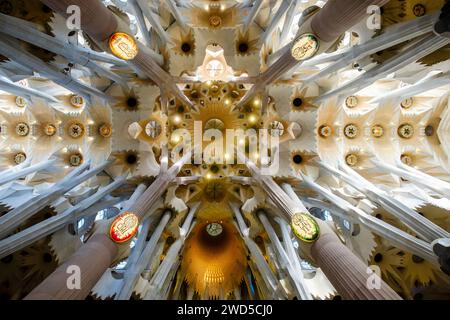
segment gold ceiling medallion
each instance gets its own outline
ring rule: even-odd
[[[345,158],[346,164],[351,167],[353,167],[357,165],[359,161],[359,157],[355,154],[348,154]]]
[[[25,153],[23,152],[19,152],[14,155],[14,163],[17,164],[17,165],[22,163],[26,161],[27,157]]]
[[[241,93],[237,90],[232,90],[230,94],[233,99],[235,99],[239,98],[240,94]]]
[[[421,17],[425,15],[426,13],[426,7],[422,4],[419,3],[419,4],[414,5],[413,10],[414,15],[417,17]]]
[[[80,123],[74,123],[69,126],[68,131],[69,136],[75,139],[82,137],[84,134],[84,126]]]
[[[21,122],[17,124],[15,128],[15,131],[18,136],[24,137],[28,135],[30,131],[30,129],[27,123]]]
[[[132,239],[138,230],[139,224],[139,220],[136,214],[129,212],[125,212],[117,217],[112,223],[110,229],[110,237],[114,242],[119,243],[123,243],[128,241]]]
[[[76,167],[80,166],[83,162],[83,156],[79,153],[74,153],[69,156],[69,162],[70,166],[75,167]]]
[[[212,84],[210,88],[210,91],[213,93],[217,93],[219,90],[220,89],[218,85],[216,84]]]
[[[291,226],[293,231],[297,238],[304,242],[309,243],[315,242],[319,237],[320,233],[320,229],[316,221],[309,215],[305,213],[297,213],[292,216],[291,222]]]
[[[106,138],[111,137],[112,133],[112,126],[110,124],[104,123],[106,124],[103,124],[99,127],[98,132],[102,137]]]
[[[332,132],[332,128],[330,126],[326,125],[321,125],[323,126],[320,126],[318,131],[319,135],[323,138],[327,138],[331,136]]]
[[[15,100],[16,106],[22,108],[28,107],[27,106],[28,104],[25,98],[18,96],[17,96]]]
[[[172,135],[168,134],[169,121],[175,129],[174,130],[184,127],[184,119],[183,114],[176,113],[169,118],[165,114],[160,111],[155,111],[147,118],[135,123],[131,124],[128,129],[129,134],[136,139],[145,141],[155,147],[159,147],[163,144],[167,143],[172,138],[177,141],[176,143],[180,142],[185,137],[182,131]]]
[[[317,53],[319,49],[319,42],[317,38],[312,34],[307,33],[302,35],[295,40],[294,44],[291,49],[291,54],[296,60],[301,61],[309,59]]]
[[[112,34],[109,40],[109,46],[112,53],[117,57],[124,60],[132,60],[138,55],[139,49],[138,45],[134,37],[123,32],[117,32]]]
[[[398,134],[401,138],[406,139],[410,139],[413,137],[414,133],[414,128],[412,125],[408,124],[402,124],[398,129]]]
[[[408,98],[404,100],[400,104],[403,109],[410,109],[413,105],[413,98]]]
[[[357,107],[357,106],[359,102],[357,97],[355,96],[350,96],[346,98],[345,103],[348,108],[353,108]]]
[[[349,124],[345,126],[344,131],[344,135],[349,139],[353,139],[357,137],[359,132],[359,129],[357,125],[353,124]]]
[[[229,186],[224,180],[220,178],[224,174],[217,165],[213,165],[205,176],[207,180],[202,184],[204,197],[209,203],[214,202],[219,203],[224,201],[227,197],[228,190]]]
[[[277,120],[274,120],[276,121],[272,121],[269,125],[269,128],[268,128],[271,135],[271,136],[276,137],[280,137],[284,134],[285,130],[283,123]]]
[[[209,120],[205,123],[204,130],[204,131],[212,129],[216,129],[218,130],[223,131],[227,128],[225,128],[225,124],[222,120],[215,118]]]
[[[82,96],[78,95],[72,95],[70,98],[70,103],[73,107],[78,108],[84,108],[86,104],[85,101],[85,100]]]
[[[425,128],[425,135],[428,137],[432,137],[434,135],[435,131],[434,127],[431,125],[427,125]]]
[[[55,135],[57,130],[55,126],[52,124],[46,124],[43,129],[43,131],[45,135],[50,137]]]
[[[380,125],[374,125],[371,129],[371,135],[376,138],[381,138],[384,134],[384,128]]]
[[[413,159],[411,155],[406,154],[402,154],[400,160],[401,158],[402,163],[409,166],[413,164]]]
[[[213,28],[217,28],[221,26],[222,22],[222,20],[220,16],[214,15],[209,18],[209,22],[210,26],[215,27]]]

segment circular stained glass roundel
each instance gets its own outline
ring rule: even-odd
[[[160,135],[162,131],[162,127],[160,123],[158,121],[154,120],[152,120],[146,125],[145,130],[146,134],[151,138],[155,139],[156,138]]]
[[[295,42],[291,49],[291,54],[293,58],[299,61],[307,60],[311,58],[318,52],[319,48],[319,42],[317,38],[312,34],[303,34],[295,40]]]
[[[208,224],[206,227],[206,231],[207,231],[209,235],[214,237],[218,236],[223,233],[223,228],[221,224],[215,222]]]
[[[210,61],[209,61],[206,66],[206,69],[210,78],[215,79],[219,77],[224,73],[225,69],[225,68],[222,62],[218,60],[214,59]]]
[[[122,32],[116,32],[110,37],[109,42],[109,46],[112,53],[117,57],[124,60],[132,60],[138,55],[139,49],[138,43],[136,41],[133,36],[127,34]]]
[[[316,221],[309,215],[304,213],[297,213],[292,216],[291,226],[293,231],[297,238],[307,243],[311,243],[317,240],[320,234],[320,230],[318,225]]]

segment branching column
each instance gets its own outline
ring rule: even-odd
[[[109,235],[109,227],[113,221],[104,221],[103,229],[101,229],[84,245],[73,255],[69,259],[66,263],[60,266],[25,298],[30,300],[35,299],[85,299],[91,290],[103,274],[107,268],[109,268],[122,250],[126,250],[129,246],[129,241],[120,244],[113,241]],[[132,206],[128,209],[141,220],[150,210],[166,190],[168,186],[175,178],[184,163],[190,158],[190,153],[177,162],[167,170],[163,170],[158,177],[152,184]],[[78,267],[80,271],[81,283],[81,289],[75,289],[66,284],[71,274],[67,272],[71,266]]]
[[[107,48],[107,44],[109,37],[120,29],[127,29],[130,27],[121,24],[112,12],[104,6],[102,2],[98,0],[42,0],[42,2],[64,17],[68,17],[67,8],[70,6],[75,5],[80,8],[81,18],[81,29],[93,38],[102,47]],[[188,106],[192,106],[192,102],[190,102],[177,86],[170,74],[169,74],[156,63],[152,57],[151,49],[142,44],[138,43],[140,49],[138,54],[130,63],[136,68],[144,73],[159,86],[165,88]]]
[[[96,234],[71,257],[68,261],[60,266],[25,298],[25,300],[81,300],[86,298],[95,284],[100,278],[116,256],[118,251],[117,245],[111,241],[107,234]],[[80,289],[72,288],[70,282],[70,276],[76,274],[79,269],[80,279]]]
[[[307,249],[314,261],[323,271],[329,280],[344,299],[357,300],[401,300],[397,293],[393,290],[360,259],[349,249],[345,246],[330,228],[323,222],[317,219],[320,226],[320,235],[316,241],[310,245],[306,245]],[[291,186],[287,184],[283,184],[283,188],[288,194],[292,201],[301,204],[300,200],[296,195]]]
[[[252,162],[247,159],[246,164],[254,179],[267,194],[269,199],[275,204],[291,224],[293,231],[301,241],[301,248],[302,252],[316,262],[336,289],[344,299],[361,300],[369,299],[378,300],[387,300],[402,299],[377,275],[371,273],[369,268],[351,251],[344,245],[325,222],[311,216],[306,208],[297,196],[289,184],[283,184],[283,189],[271,177],[262,175],[260,169]],[[378,286],[371,287],[371,281],[375,282]],[[316,221],[317,226],[313,226],[310,220]],[[316,232],[311,233],[312,228]],[[308,237],[314,233],[314,237]],[[299,235],[306,230],[305,234]]]
[[[305,34],[313,34],[319,42],[318,46],[318,50],[315,55],[325,52],[344,32],[367,16],[367,8],[372,5],[382,6],[390,0],[363,0],[359,1],[349,0],[329,0],[320,11],[302,25],[298,33],[299,37]],[[242,99],[238,105],[240,107],[246,104],[253,96],[278,79],[288,71],[301,62],[292,56],[291,50],[286,50],[280,58],[273,64],[259,77],[258,81],[247,93]],[[294,47],[297,39],[288,44],[288,47]]]
[[[317,241],[311,247],[311,254],[314,260],[320,267],[329,280],[344,299],[359,300],[401,300],[401,298],[382,280],[367,267],[367,265],[345,246],[334,233],[328,232],[321,235]]]

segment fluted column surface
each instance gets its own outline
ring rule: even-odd
[[[68,261],[61,265],[38,286],[29,294],[25,298],[25,300],[81,300],[85,299],[108,267],[110,266],[117,253],[118,247],[111,241],[107,235],[103,234],[96,234],[91,239],[72,255]],[[75,273],[67,271],[70,266],[78,266],[80,269],[80,274],[81,284],[80,289],[70,289],[67,285],[68,279]]]
[[[106,41],[117,29],[118,25],[116,17],[112,13],[101,1],[85,0],[42,0],[42,2],[55,11],[65,16],[71,16],[67,12],[68,7],[72,5],[76,5],[80,8],[81,16],[81,29],[87,33],[96,40],[100,42]]]
[[[380,7],[390,1],[388,0],[329,0],[321,10],[316,15],[311,22],[311,27],[317,37],[322,41],[329,42],[334,40],[360,21],[365,17],[368,16],[368,8],[372,5],[376,5]]]
[[[372,282],[369,278],[377,275],[368,272],[368,267],[354,254],[333,234],[328,233],[321,235],[317,241],[311,246],[311,255],[341,296],[345,299],[350,300],[401,300],[401,297],[382,280],[377,281],[380,285],[380,289],[376,288],[370,289],[367,284]]]

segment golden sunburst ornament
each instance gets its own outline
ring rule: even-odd
[[[307,89],[306,87],[300,90],[298,89],[297,88],[294,94],[291,98],[291,110],[295,112],[308,111],[313,110],[317,110],[317,106],[314,105],[313,102],[317,97],[313,96],[307,96],[308,87]]]
[[[252,39],[250,38],[250,34],[248,31],[244,33],[240,30],[239,29],[237,36],[235,44],[236,48],[236,53],[239,55],[243,55],[243,56],[252,54],[258,50],[257,43],[258,45],[258,40],[256,39]]]
[[[382,23],[383,28],[395,24],[408,21],[413,20],[426,14],[432,13],[437,11],[441,9],[445,4],[445,0],[392,0],[383,6]]]
[[[116,160],[114,164],[114,167],[120,168],[120,172],[124,173],[125,172],[134,172],[138,166],[139,164],[139,153],[135,151],[127,150],[129,151],[122,151],[114,152],[112,155]]]
[[[179,55],[186,56],[190,56],[194,54],[195,52],[196,47],[194,34],[192,29],[191,29],[187,32],[181,30],[179,33],[179,37],[176,39],[174,39],[174,46],[173,48],[175,53]]]
[[[372,254],[370,264],[378,266],[380,269],[383,280],[387,282],[394,289],[399,292],[403,292],[408,296],[410,291],[401,275],[401,271],[399,271],[405,267],[404,255],[403,251],[388,244],[384,243],[384,241],[377,236],[376,238],[377,246]]]
[[[139,110],[140,106],[140,101],[139,97],[135,91],[136,90],[132,89],[128,91],[120,91],[121,95],[112,95],[116,102],[111,107],[123,109],[129,111],[134,111]]]
[[[38,0],[4,0],[0,2],[0,13],[21,19],[33,23],[34,27],[40,31],[50,36],[53,36],[49,24],[53,16],[53,10]],[[20,46],[23,50],[31,53],[45,62],[52,62],[58,56],[52,52],[26,42],[21,42]],[[2,60],[1,56],[0,60]]]
[[[192,112],[192,119],[188,119],[186,122],[187,124],[187,128],[191,133],[192,137],[194,134],[194,122],[197,121],[201,122],[204,131],[212,121],[216,119],[216,123],[223,123],[218,129],[222,131],[229,129],[236,129],[243,128],[244,120],[239,118],[239,113],[232,110],[232,107],[227,105],[224,101],[209,101],[209,99],[204,102],[204,105],[200,108],[198,112]]]
[[[304,169],[311,161],[313,159],[317,157],[317,155],[309,152],[296,151],[292,151],[291,154],[291,165],[294,170],[297,171]]]
[[[431,263],[427,261],[420,257],[410,253],[405,253],[404,258],[405,267],[402,269],[402,273],[403,277],[409,288],[413,288],[416,284],[423,285],[428,285],[431,283],[436,281],[436,272],[438,272],[435,266]]]
[[[289,129],[290,125],[289,121],[285,120],[275,113],[273,113],[267,116],[266,116],[263,122],[263,128],[267,129],[270,136],[274,137],[278,137],[280,142],[284,142],[292,139]]]
[[[48,244],[50,240],[46,237],[25,248],[21,251],[20,260],[21,269],[25,270],[22,276],[25,281],[22,288],[24,292],[29,292],[46,278],[50,274],[54,271],[58,264]]]
[[[102,123],[98,128],[98,134],[103,137],[106,138],[112,137],[111,136],[113,132],[112,125],[108,123]]]
[[[79,95],[73,94],[75,95],[71,95],[69,100],[72,107],[77,108],[83,108],[86,106],[86,102],[84,98],[85,97],[83,97]]]
[[[189,12],[189,18],[192,25],[197,27],[204,28],[218,29],[219,28],[228,28],[233,26],[236,24],[238,15],[237,9],[234,7],[225,8],[219,5],[213,4],[207,5],[207,9],[203,8],[192,8]]]
[[[43,131],[46,136],[50,137],[55,135],[57,131],[57,129],[55,125],[51,124],[45,124],[43,127]]]

